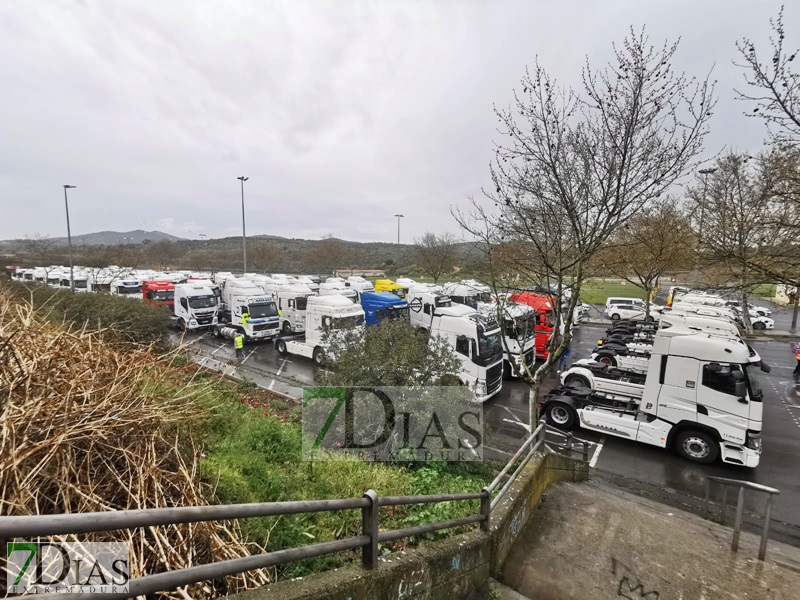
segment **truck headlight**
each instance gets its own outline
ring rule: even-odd
[[[487,394],[487,389],[486,382],[484,381],[478,381],[475,387],[475,391],[476,395],[481,396],[483,396]]]
[[[761,432],[751,431],[749,430],[746,432],[745,447],[758,452],[761,452],[762,446],[762,441]]]
[[[197,325],[197,321],[194,319],[190,319],[190,320],[189,324],[193,326],[196,325]]]

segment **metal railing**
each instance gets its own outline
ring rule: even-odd
[[[427,534],[442,530],[478,523],[483,531],[488,531],[491,513],[538,449],[545,443],[546,423],[541,420],[538,426],[490,484],[479,492],[414,496],[380,496],[373,490],[369,490],[360,498],[164,508],[53,515],[0,516],[0,540],[5,550],[5,542],[14,538],[82,534],[145,527],[163,526],[196,522],[349,510],[361,510],[361,535],[339,540],[216,562],[130,579],[128,596],[145,595],[249,571],[358,548],[362,549],[362,564],[370,569],[378,563],[378,543]],[[380,531],[379,507],[465,501],[480,500],[480,513],[462,518],[388,531]],[[119,600],[120,594],[93,594],[91,598]],[[58,594],[59,598],[86,598],[81,594]],[[26,595],[28,600],[51,595]],[[492,496],[505,478],[507,478],[496,494]],[[520,464],[508,475],[518,460]]]
[[[768,494],[758,556],[758,560],[765,560],[773,503],[773,497],[781,492],[777,489],[746,481],[714,476],[707,476],[705,484],[705,509],[706,517],[710,517],[710,493],[711,483],[715,482],[723,485],[723,495],[720,519],[720,523],[724,526],[726,517],[728,487],[739,487],[738,493],[733,536],[731,548],[733,552],[738,552],[739,542],[744,505],[744,493],[746,489]]]

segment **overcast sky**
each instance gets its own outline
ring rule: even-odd
[[[506,105],[524,70],[535,58],[564,84],[577,84],[585,54],[598,63],[609,56],[612,41],[622,39],[629,25],[646,26],[653,42],[682,37],[675,66],[702,77],[715,65],[719,102],[707,146],[709,156],[723,148],[757,151],[766,133],[760,122],[742,116],[743,104],[733,98],[742,73],[732,65],[735,40],[747,34],[763,45],[781,2],[749,0],[662,0],[322,1],[84,0],[80,1],[2,0],[0,14],[0,240],[30,234],[65,235],[62,184],[75,184],[69,199],[73,234],[105,230],[157,229],[184,237],[240,235],[239,174],[251,177],[245,185],[248,233],[310,238],[331,234],[344,239],[390,241],[396,237],[395,213],[404,213],[401,236],[407,241],[427,230],[457,231],[449,209],[486,184],[496,126],[492,104]],[[800,47],[800,6],[787,7],[788,40]]]

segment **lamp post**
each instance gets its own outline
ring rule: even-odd
[[[396,214],[393,216],[397,218],[397,243],[399,246],[400,242],[400,219],[405,217],[401,214]]]
[[[708,175],[713,174],[718,168],[707,168],[705,169],[700,169],[699,172],[703,177],[704,180],[703,195],[701,207],[701,212],[699,228],[699,236],[702,241],[703,234],[704,212],[706,200],[707,186],[707,181]]]
[[[68,239],[70,274],[70,288],[73,293],[74,291],[74,270],[72,250],[71,239],[71,234],[68,203],[68,194],[67,190],[76,188],[76,186],[63,184],[64,192],[67,227]]]
[[[241,192],[242,214],[242,227],[243,231],[242,235],[243,241],[243,274],[246,273],[247,256],[246,253],[246,241],[245,218],[244,191],[244,182],[248,180],[248,177],[241,176],[237,178],[241,183]]]

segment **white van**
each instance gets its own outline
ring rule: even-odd
[[[606,311],[610,310],[612,306],[619,305],[631,305],[635,307],[640,308],[644,312],[646,305],[645,301],[639,298],[621,297],[608,297],[606,303]]]

